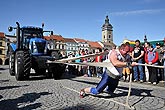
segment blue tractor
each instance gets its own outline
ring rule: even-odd
[[[46,32],[51,32],[52,34],[52,31],[43,31],[43,28],[28,26],[25,27],[25,26],[21,28],[19,23],[17,22],[16,21],[17,27],[9,27],[8,30],[11,31],[14,29],[16,29],[16,42],[9,45],[9,71],[10,75],[15,76],[17,81],[28,79],[31,73],[30,72],[31,68],[35,70],[35,74],[38,75],[44,75],[49,78],[53,77],[55,79],[59,79],[65,71],[65,65],[63,64],[46,64],[47,60],[57,60],[61,58],[61,56],[59,50],[49,50],[48,45],[48,41],[46,41],[43,37],[43,33]]]

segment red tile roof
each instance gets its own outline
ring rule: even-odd
[[[73,39],[77,42],[88,42],[86,40],[77,38],[75,38]]]
[[[98,42],[88,41],[89,46],[93,48],[102,48],[102,47]]]
[[[45,41],[46,40],[50,40],[50,36],[44,36]]]
[[[64,42],[64,38],[60,35],[51,35],[49,36],[45,36],[43,37],[47,40],[51,40],[52,39],[53,40],[60,41]]]
[[[5,34],[2,32],[0,32],[0,37],[5,37]]]
[[[75,40],[71,38],[64,38],[64,41],[67,42],[71,42],[75,43]]]

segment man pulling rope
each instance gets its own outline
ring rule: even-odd
[[[134,66],[138,64],[135,62],[129,63],[131,62],[126,62],[125,60],[126,54],[127,56],[130,49],[130,46],[127,44],[122,44],[119,48],[119,50],[111,50],[108,55],[108,61],[112,63],[113,67],[107,67],[106,71],[104,71],[101,81],[98,83],[97,87],[93,87],[85,88],[80,91],[80,95],[81,97],[85,96],[83,95],[87,93],[94,94],[98,94],[102,92],[106,87],[106,91],[110,94],[112,94],[114,92],[118,85],[119,79],[121,75],[122,71],[122,68],[128,66]]]

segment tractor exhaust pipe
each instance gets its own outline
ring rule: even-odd
[[[17,21],[16,24],[17,26],[16,29],[17,43],[17,49],[21,49],[21,44],[20,31],[20,25]]]

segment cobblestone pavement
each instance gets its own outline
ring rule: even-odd
[[[86,87],[96,86],[100,79],[93,77],[72,77],[66,74],[62,79],[58,80],[50,79],[46,79],[41,76],[32,76],[29,80],[25,81],[16,81],[14,77],[9,75],[7,66],[0,66],[0,110],[128,110],[129,108],[123,104],[126,100],[127,96],[129,83],[124,82],[120,82],[118,88],[116,89],[114,97],[110,97],[104,94],[96,96],[89,95],[83,98],[79,98],[79,90]],[[162,87],[144,84],[132,83],[132,90],[131,95],[129,99],[129,103],[134,109],[139,110],[165,110],[165,87]]]

